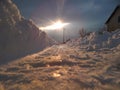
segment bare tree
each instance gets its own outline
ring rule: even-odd
[[[84,38],[86,35],[87,34],[84,28],[83,28],[79,30],[79,34],[81,38]]]

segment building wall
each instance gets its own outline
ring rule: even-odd
[[[120,30],[120,22],[118,22],[118,17],[120,17],[120,6],[115,13],[107,24],[107,30],[110,31],[110,32],[115,30],[119,28]]]

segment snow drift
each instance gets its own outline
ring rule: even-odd
[[[76,46],[74,47],[79,46],[79,48],[83,49],[92,50],[101,49],[106,48],[110,48],[108,49],[113,48],[119,45],[120,43],[120,29],[117,30],[114,30],[116,31],[109,33],[111,32],[104,31],[103,33],[93,32],[88,35],[87,35],[83,38],[81,37],[75,40],[72,40],[68,42],[66,43],[71,46]]]
[[[31,20],[27,20],[22,16],[21,16],[20,12],[15,4],[10,0],[0,0],[0,63],[4,62],[2,61],[6,62],[11,59],[17,58],[22,56],[28,54],[44,49],[45,47],[53,45],[56,42],[49,37],[48,37],[46,33],[38,29],[35,25]]]

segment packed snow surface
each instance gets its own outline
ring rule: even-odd
[[[31,55],[25,57],[17,60],[8,64],[9,65],[4,65],[0,67],[0,89],[5,90],[56,90],[120,90],[120,44],[116,47],[109,49],[93,50],[89,50],[81,49],[78,47],[69,46],[65,44],[61,45],[55,45],[44,50],[44,51]]]

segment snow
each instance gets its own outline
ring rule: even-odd
[[[66,45],[68,44],[64,44],[60,45],[54,45],[51,47],[49,47],[42,51],[38,53],[31,55],[27,56],[12,62],[7,65],[6,65],[0,67],[0,84],[5,90],[9,90],[13,89],[20,88],[20,90],[32,90],[32,88],[43,90],[66,90],[66,88],[70,90],[119,90],[120,88],[120,73],[119,68],[120,62],[119,57],[120,59],[120,44],[116,47],[110,49],[106,48],[101,48],[103,49],[89,51],[85,49],[81,49],[77,47],[71,46]],[[1,77],[5,77],[6,81],[2,78]],[[18,81],[20,81],[25,84],[20,84],[20,82]],[[16,77],[15,78],[16,82],[12,77]],[[32,83],[37,81],[37,84]]]
[[[48,37],[48,35],[44,32],[40,30],[39,29],[34,23],[33,21],[25,19],[20,13],[19,9],[17,7],[12,1],[13,0],[0,0],[0,60],[1,58],[0,64],[8,62],[14,59],[19,58],[26,55],[42,50],[46,48],[47,47],[54,45],[56,43],[52,38]]]
[[[12,55],[20,55],[17,53],[23,53],[23,50],[26,54],[27,52],[28,51],[37,50],[45,48],[44,50],[34,54],[28,55],[10,62],[8,64],[2,65],[0,67],[0,90],[120,90],[120,30],[117,30],[111,33],[105,31],[102,35],[96,32],[93,32],[83,38],[73,39],[69,41],[65,44],[57,45],[52,45],[56,42],[49,37],[48,37],[46,33],[41,31],[36,27],[32,21],[24,19],[21,15],[19,17],[18,13],[17,8],[14,8],[17,14],[16,19],[13,17],[9,17],[3,20],[6,22],[4,22],[7,27],[0,26],[1,30],[0,36],[0,43],[4,44],[0,44],[0,58],[2,57],[1,56],[5,56],[7,54],[11,56]],[[8,5],[12,5],[10,1],[11,0],[4,0],[4,4],[7,1]],[[5,12],[2,14],[5,14],[9,12],[7,7],[7,11],[4,11],[4,10],[0,8],[0,11]],[[1,6],[1,0],[0,2],[0,7],[2,7],[3,3]],[[2,61],[5,59],[0,59]],[[4,38],[3,41],[1,38]],[[0,16],[0,20],[1,22],[1,18]],[[9,53],[5,53],[8,52],[9,50]],[[8,20],[8,22],[5,21]],[[17,35],[18,37],[15,36]]]
[[[110,48],[108,49],[118,46],[120,43],[120,29],[116,30],[115,31],[110,33],[111,32],[106,32],[106,31],[102,33],[104,34],[100,34],[97,32],[93,32],[89,34],[91,35],[87,35],[83,38],[81,38],[81,37],[75,40],[74,39],[68,42],[67,41],[67,45],[71,46],[75,46],[76,47],[77,46],[82,49],[95,50],[97,50],[103,48]]]

